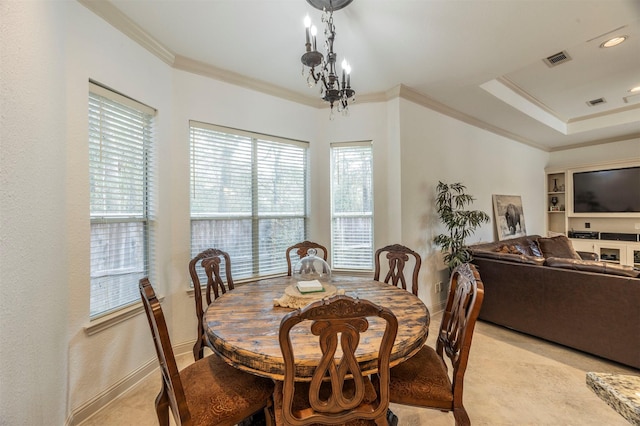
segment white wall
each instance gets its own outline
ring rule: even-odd
[[[64,2],[57,5],[65,10],[65,79],[57,84],[64,84],[67,98],[66,110],[62,120],[66,121],[70,136],[54,142],[62,148],[66,148],[69,164],[66,170],[69,178],[65,187],[61,186],[58,191],[63,193],[66,204],[73,207],[67,216],[66,234],[70,237],[68,254],[60,259],[70,267],[67,285],[70,294],[68,312],[68,379],[67,415],[91,404],[101,405],[101,398],[108,399],[110,390],[118,386],[119,381],[146,365],[150,365],[155,355],[146,318],[140,315],[91,336],[85,332],[85,326],[89,324],[89,252],[90,242],[88,214],[89,210],[87,104],[89,79],[99,82],[158,110],[155,131],[155,140],[158,157],[157,238],[155,287],[171,301],[172,288],[163,270],[173,255],[170,243],[171,206],[171,193],[165,190],[171,181],[171,165],[166,154],[172,141],[170,137],[172,110],[172,70],[156,57],[113,28],[77,2]]]
[[[157,109],[158,187],[158,230],[154,286],[162,296],[174,345],[185,347],[196,337],[192,298],[188,296],[189,222],[188,119],[310,141],[311,214],[310,239],[330,245],[329,148],[330,142],[372,140],[374,149],[375,246],[398,242],[416,248],[425,260],[421,277],[422,297],[430,308],[437,308],[442,298],[432,292],[432,283],[441,279],[443,267],[430,241],[439,230],[433,209],[433,193],[438,180],[464,182],[477,200],[474,206],[492,215],[492,193],[522,195],[528,233],[543,232],[543,180],[548,154],[467,125],[405,100],[352,105],[350,118],[337,117],[329,122],[327,109],[318,110],[171,68],[75,1],[1,2],[0,113],[0,173],[1,239],[0,358],[4,364],[0,384],[0,424],[72,424],[113,397],[128,381],[155,366],[156,359],[145,317],[141,314],[90,337],[84,330],[89,321],[89,205],[87,127],[88,79],[95,80]],[[469,242],[494,239],[494,224],[487,224]],[[601,155],[588,148],[584,157]],[[626,153],[634,146],[622,144]],[[563,160],[559,153],[551,159]]]
[[[444,230],[435,212],[435,189],[439,181],[447,183],[462,182],[475,200],[470,208],[484,211],[492,218],[491,222],[482,226],[467,240],[467,244],[496,239],[492,201],[492,194],[511,195],[520,195],[522,199],[527,234],[542,234],[544,226],[544,200],[542,190],[544,186],[544,168],[549,154],[461,122],[403,99],[400,106],[401,140],[402,242],[420,253],[424,261],[420,276],[420,296],[429,307],[440,307],[446,294],[446,285],[441,293],[434,293],[434,283],[448,280],[448,271],[442,262],[439,250],[432,242],[434,237]]]
[[[67,234],[67,215],[71,207],[66,201],[68,153],[64,142],[68,137],[65,116],[67,97],[65,85],[65,42],[64,23],[65,13],[52,3],[12,2],[2,1],[0,5],[0,168],[0,217],[2,224],[0,240],[0,358],[2,365],[0,384],[0,425],[25,425],[62,424],[65,418],[68,342],[67,315],[71,290],[68,285],[70,241]]]

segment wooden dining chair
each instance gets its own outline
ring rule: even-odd
[[[155,401],[157,415],[160,426],[169,426],[169,408],[177,425],[192,425],[231,426],[240,423],[245,419],[260,411],[269,410],[272,404],[274,385],[272,380],[246,373],[229,365],[215,354],[196,361],[180,371],[178,370],[162,308],[148,279],[144,278],[139,281],[139,289],[154,341],[162,375],[162,388]]]
[[[196,255],[189,263],[189,271],[194,288],[194,296],[196,308],[197,326],[197,338],[193,348],[194,360],[202,359],[204,355],[204,349],[207,345],[206,335],[203,322],[204,307],[203,305],[202,290],[199,271],[203,271],[207,279],[206,289],[205,293],[206,297],[206,307],[212,302],[211,294],[212,290],[214,294],[214,300],[221,294],[234,289],[234,285],[231,272],[231,262],[229,254],[221,250],[213,248],[209,248]],[[220,267],[223,260],[226,278],[226,288],[220,274]]]
[[[352,298],[345,295],[339,295],[312,303],[288,314],[282,319],[279,331],[279,340],[284,362],[284,381],[276,383],[274,398],[275,421],[277,425],[339,424],[354,425],[387,425],[387,412],[389,404],[388,384],[390,355],[396,337],[398,325],[396,317],[390,310],[366,300]],[[367,374],[361,370],[356,358],[356,351],[361,338],[366,339],[366,331],[369,326],[368,317],[383,318],[385,327],[378,355],[378,371],[379,379],[374,387]],[[314,371],[310,382],[296,382],[296,355],[311,351],[320,351],[320,362]],[[303,321],[310,322],[309,328],[303,328],[318,336],[318,346],[308,346],[292,343],[292,329]]]
[[[292,251],[295,250],[294,254],[297,254],[298,258],[302,258],[306,256],[308,252],[308,250],[312,248],[317,250],[320,249],[322,253],[317,252],[317,256],[322,256],[323,260],[327,261],[328,257],[328,251],[325,246],[311,241],[305,240],[305,241],[295,244],[287,248],[286,252],[287,268],[287,275],[292,277]]]
[[[463,385],[475,324],[483,302],[484,290],[483,284],[474,265],[466,263],[455,268],[452,272],[449,295],[437,338],[436,349],[424,345],[415,356],[391,369],[390,388],[390,401],[394,403],[436,409],[453,412],[456,425],[470,425],[470,419],[463,405]],[[452,369],[450,378],[444,356],[448,358]]]
[[[386,252],[386,258],[388,261],[388,272],[383,281],[407,290],[407,283],[404,273],[404,269],[410,260],[410,255],[413,260],[413,272],[411,276],[411,290],[414,295],[418,296],[418,277],[421,266],[421,258],[418,253],[405,246],[398,244],[393,244],[378,249],[375,253],[375,263],[374,280],[380,281],[381,269],[382,269],[381,260],[382,255]]]

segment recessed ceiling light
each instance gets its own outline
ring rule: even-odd
[[[623,36],[618,36],[610,39],[600,44],[601,49],[602,48],[607,48],[612,47],[618,45],[623,42],[629,37],[625,35]]]
[[[640,86],[635,86],[637,87],[634,87],[630,89],[629,88],[629,92],[633,93],[640,92]]]

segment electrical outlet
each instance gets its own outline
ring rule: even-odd
[[[590,222],[585,222],[585,228],[588,229],[590,228]]]
[[[435,292],[438,293],[442,291],[442,282],[439,282],[435,283]]]

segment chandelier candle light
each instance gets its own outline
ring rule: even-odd
[[[325,34],[326,60],[323,54],[317,51],[316,42],[317,28],[313,25],[308,15],[304,19],[306,43],[305,44],[306,52],[301,56],[303,77],[307,71],[307,82],[311,88],[321,81],[320,91],[323,100],[329,102],[331,109],[331,118],[333,118],[333,109],[335,103],[338,111],[347,114],[349,102],[355,102],[355,92],[351,87],[351,81],[350,77],[351,67],[345,58],[342,62],[342,74],[340,80],[336,72],[336,63],[337,55],[333,51],[336,32],[333,20],[333,12],[350,4],[352,0],[306,0],[314,7],[323,11],[322,21],[325,25]]]

